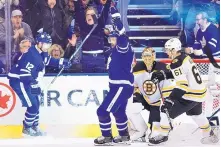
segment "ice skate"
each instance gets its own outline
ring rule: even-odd
[[[37,136],[46,136],[47,134],[47,133],[41,130],[39,126],[33,126],[32,129],[36,132]]]
[[[135,137],[137,138],[134,137],[135,133],[134,135],[130,137],[132,142],[146,142],[146,138],[145,140],[146,134],[144,134],[144,135],[140,137]]]
[[[129,135],[125,136],[118,136],[114,137],[113,142],[117,144],[131,145],[129,144],[131,144],[130,137]]]
[[[168,142],[168,136],[158,135],[157,136],[150,138],[149,139],[149,145],[148,143],[149,146],[160,145],[164,144],[167,140]]]
[[[207,137],[202,138],[201,141],[202,144],[215,144],[219,142],[219,136],[220,132],[219,131],[219,127],[213,127],[211,131],[210,132],[209,136]]]
[[[22,134],[23,137],[34,137],[38,136],[37,132],[30,127],[23,127]]]
[[[112,146],[113,144],[112,140],[113,142],[113,137],[112,136],[110,137],[106,137],[102,136],[97,138],[94,140],[94,145],[97,146]]]

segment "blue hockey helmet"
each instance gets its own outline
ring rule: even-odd
[[[52,44],[52,40],[51,36],[47,33],[45,32],[41,32],[43,33],[39,33],[36,38],[36,43],[42,42],[43,43]]]

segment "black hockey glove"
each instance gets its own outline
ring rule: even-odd
[[[153,72],[151,79],[154,83],[160,82],[166,79],[166,77],[165,72],[161,70],[162,71],[159,71]]]
[[[161,107],[161,112],[164,112],[164,114],[166,109],[169,110],[171,109],[174,104],[174,103],[171,99],[167,98],[168,99],[165,99],[162,106]]]
[[[40,95],[41,93],[41,88],[39,86],[37,81],[36,80],[32,82],[31,81],[30,87],[31,85],[31,94],[34,95]]]

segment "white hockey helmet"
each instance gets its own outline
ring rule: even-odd
[[[181,45],[182,47],[180,40],[177,38],[171,38],[173,39],[169,39],[165,44],[165,50],[173,50],[174,49],[176,51],[180,51],[181,49]]]

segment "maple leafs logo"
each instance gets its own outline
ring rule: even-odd
[[[7,109],[8,107],[7,103],[9,100],[11,96],[6,94],[7,95],[2,96],[2,91],[0,91],[0,108]]]

